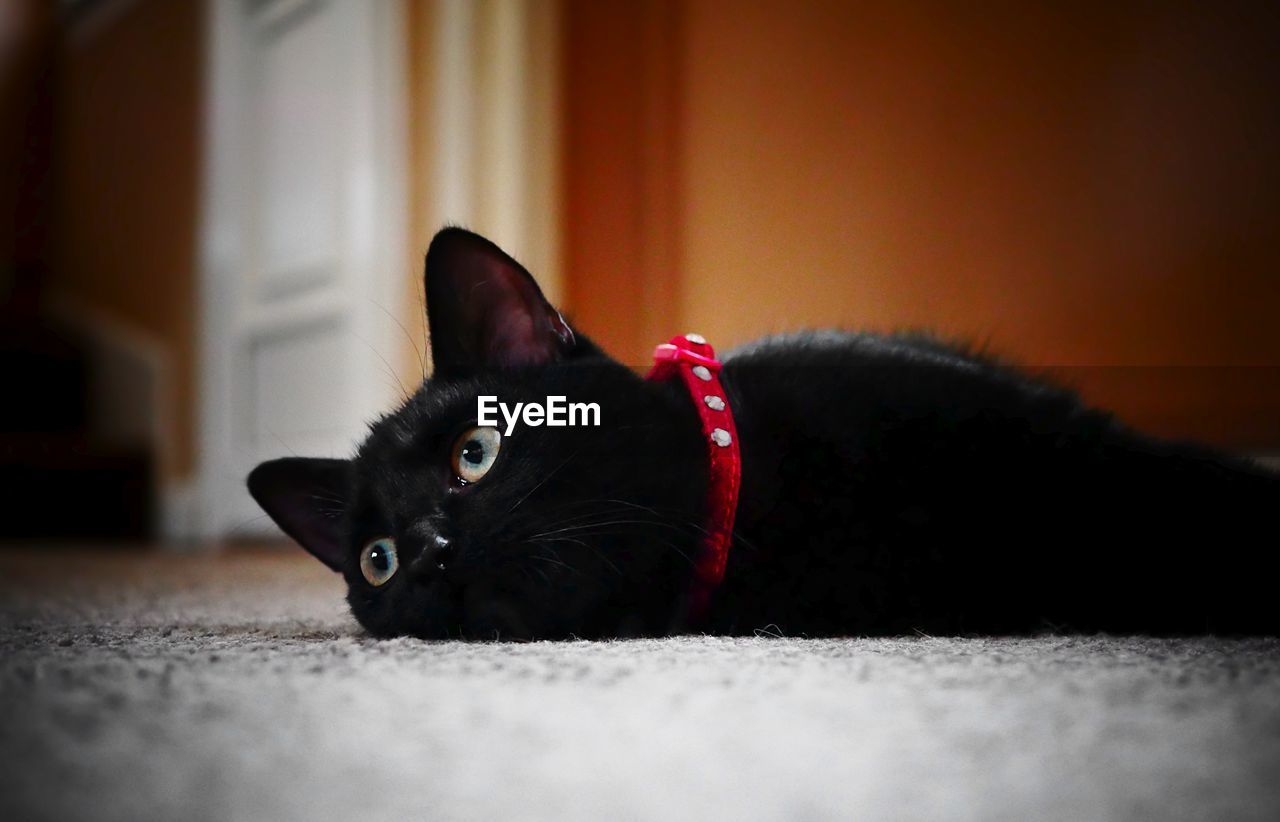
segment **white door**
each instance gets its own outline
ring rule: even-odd
[[[369,420],[394,405],[400,393],[393,370],[405,343],[394,318],[402,312],[405,215],[401,3],[390,0],[211,0],[201,305],[202,372],[199,524],[203,536],[266,534],[272,529],[244,490],[244,476],[260,460],[286,455],[349,456]]]

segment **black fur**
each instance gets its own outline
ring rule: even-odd
[[[518,638],[605,637],[701,630],[718,633],[776,632],[788,635],[1015,633],[1053,631],[1276,633],[1280,628],[1273,583],[1263,574],[1280,480],[1252,465],[1193,445],[1156,442],[1081,404],[1074,395],[1001,364],[922,337],[818,332],[766,339],[725,355],[724,381],[736,418],[743,455],[743,484],[728,572],[704,624],[686,624],[684,600],[704,521],[705,447],[691,402],[679,384],[646,382],[566,325],[520,266],[481,237],[447,228],[433,241],[426,272],[435,373],[402,408],[375,423],[351,462],[286,459],[263,464],[249,478],[250,491],[285,530],[346,577],[354,616],[373,634]],[[492,393],[508,404],[559,395],[602,406],[601,428],[519,427],[505,439],[491,473],[472,485],[459,484],[450,467],[451,443],[474,422],[476,395]],[[396,540],[401,569],[381,588],[366,583],[358,564],[363,545],[388,535]]]

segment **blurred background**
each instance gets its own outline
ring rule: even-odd
[[[759,0],[4,0],[0,6],[0,342],[5,399],[0,417],[1,538],[164,540],[178,545],[269,533],[241,486],[253,463],[279,454],[346,455],[371,416],[390,407],[423,376],[421,257],[435,229],[456,222],[486,233],[528,266],[579,327],[625,361],[643,365],[654,342],[694,329],[722,348],[768,332],[827,325],[884,330],[928,327],[1045,371],[1144,429],[1262,456],[1280,451],[1280,13],[1277,3],[1115,2],[1111,3],[779,2]]]

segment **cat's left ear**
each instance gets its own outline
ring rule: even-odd
[[[250,494],[283,531],[334,571],[342,571],[345,555],[343,515],[349,488],[351,464],[348,460],[289,457],[261,463],[248,476],[247,483]]]
[[[424,279],[433,364],[437,375],[468,373],[482,368],[544,364],[568,356],[575,344],[574,333],[558,311],[546,299],[528,271],[487,239],[460,228],[445,228],[434,237],[427,254]]]

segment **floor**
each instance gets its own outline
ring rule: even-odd
[[[500,819],[1091,819],[1280,819],[1280,642],[1111,638],[831,640],[690,638],[609,643],[468,644],[366,639],[344,612],[340,580],[292,549],[198,554],[0,549],[0,818],[157,820]]]

